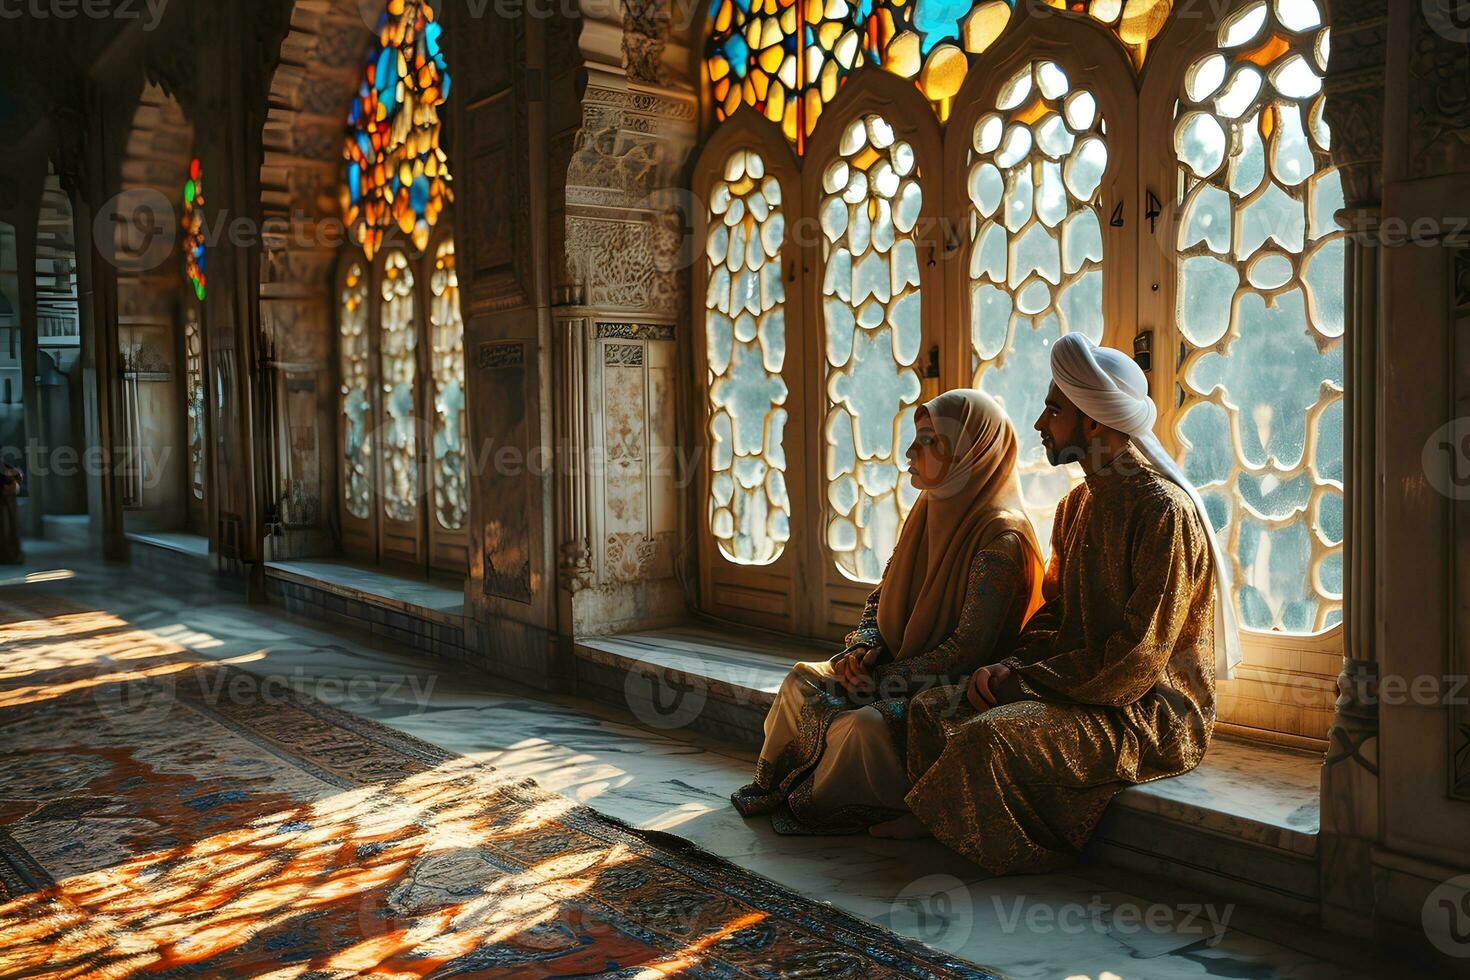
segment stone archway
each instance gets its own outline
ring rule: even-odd
[[[282,532],[271,538],[271,558],[331,553],[336,547],[331,528],[336,482],[334,373],[331,368],[334,309],[330,301],[338,250],[344,238],[339,203],[345,123],[372,35],[356,0],[297,0],[269,90],[260,181],[263,226],[260,274],[260,307],[265,359],[273,368],[262,376],[264,402],[270,415],[268,465],[269,520]]]
[[[197,304],[186,295],[180,227],[184,190],[194,156],[194,128],[177,100],[155,83],[142,90],[132,121],[120,166],[120,190],[138,201],[156,201],[156,231],[172,244],[166,251],[150,249],[137,263],[121,263],[117,271],[119,350],[123,396],[122,444],[128,449],[122,466],[124,521],[128,530],[188,530],[203,534],[207,529],[203,495],[196,498],[190,489],[190,426],[187,421],[188,376],[186,325],[192,308],[195,335],[199,324]]]

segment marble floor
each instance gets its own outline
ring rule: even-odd
[[[752,757],[705,740],[644,730],[632,715],[574,699],[527,692],[495,680],[395,653],[359,636],[327,631],[284,616],[277,609],[171,590],[166,580],[71,554],[44,543],[28,543],[26,566],[0,568],[0,589],[27,584],[112,613],[206,657],[230,662],[513,775],[523,775],[631,825],[670,832],[793,889],[1016,978],[1325,978],[1382,976],[1387,967],[1347,940],[1272,921],[1205,894],[1090,867],[1059,874],[990,878],[934,842],[880,841],[865,837],[794,838],[775,835],[764,821],[743,821],[726,802],[727,794],[748,778]]]

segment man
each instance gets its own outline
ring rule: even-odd
[[[974,672],[962,698],[956,688],[933,690],[913,701],[908,739],[909,815],[873,829],[878,836],[934,836],[995,874],[1049,870],[1077,856],[1110,799],[1125,786],[1190,771],[1204,755],[1215,722],[1214,683],[1236,660],[1227,576],[1201,500],[1151,432],[1156,415],[1143,373],[1129,357],[1073,333],[1060,339],[1052,351],[1053,383],[1036,426],[1052,465],[1079,462],[1087,478],[1058,504],[1042,606],[1027,624],[1010,658]]]

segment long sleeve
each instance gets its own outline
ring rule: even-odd
[[[1007,648],[1017,629],[1030,588],[1022,562],[1022,550],[1011,534],[975,554],[968,571],[966,597],[956,628],[944,641],[927,653],[884,665],[874,675],[879,687],[901,681],[913,686],[956,682],[979,667],[996,661]]]
[[[1100,644],[1054,652],[1031,660],[1026,654],[1043,654],[1041,635],[1018,656],[1006,661],[1024,686],[1086,704],[1125,706],[1144,696],[1160,679],[1190,618],[1189,597],[1193,595],[1191,565],[1197,568],[1201,541],[1192,517],[1176,507],[1163,506],[1141,519],[1131,543],[1131,561],[1119,565],[1121,575],[1131,571],[1132,582],[1119,627]]]
[[[1007,665],[1012,667],[1016,662],[1029,663],[1050,653],[1062,620],[1063,609],[1061,583],[1060,540],[1068,521],[1067,507],[1071,496],[1064,496],[1058,503],[1054,516],[1049,557],[1042,584],[1043,603],[1030,617],[1015,644]]]
[[[881,585],[874,588],[867,600],[858,627],[845,636],[846,650],[856,646],[868,646],[882,648],[884,646],[878,624],[878,609],[881,593]]]

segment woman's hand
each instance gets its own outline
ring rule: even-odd
[[[1011,674],[1010,668],[1000,664],[994,664],[979,668],[972,674],[966,690],[966,698],[978,713],[1007,702],[1001,693],[1001,685]]]
[[[879,661],[882,652],[880,647],[856,645],[843,653],[833,664],[838,680],[851,696],[869,693],[872,682],[872,671]]]

